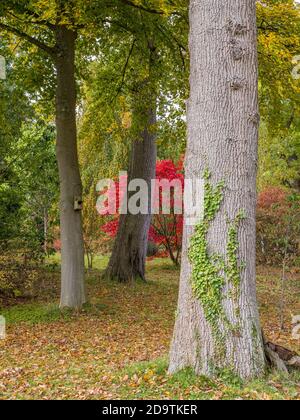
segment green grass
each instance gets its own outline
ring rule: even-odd
[[[106,309],[106,305],[98,303],[96,304],[85,304],[81,312],[77,313],[69,309],[65,309],[61,310],[56,303],[46,305],[42,303],[32,303],[30,304],[25,304],[14,306],[2,311],[1,313],[5,318],[8,325],[23,323],[27,323],[32,325],[37,324],[51,323],[59,321],[66,322],[86,315],[93,316],[101,316],[102,311]]]
[[[71,316],[71,311],[68,310],[60,311],[57,304],[44,305],[37,303],[33,303],[31,304],[24,304],[12,307],[1,312],[5,318],[8,325],[11,324],[16,324],[25,322],[31,324],[48,323],[55,322],[61,320],[67,321]]]
[[[105,255],[105,256],[100,255],[96,255],[94,258],[93,265],[93,270],[104,271],[108,263],[109,259],[109,256]],[[55,266],[60,267],[61,259],[61,255],[60,253],[56,253],[48,258],[47,263],[50,266]],[[86,268],[88,268],[87,259],[85,256],[85,264]]]
[[[168,399],[209,400],[217,399],[222,400],[283,400],[295,399],[299,398],[299,393],[300,373],[295,373],[287,377],[274,373],[270,373],[263,378],[255,381],[248,382],[244,382],[229,371],[221,371],[216,379],[212,379],[202,376],[196,376],[191,369],[186,369],[172,376],[167,373],[168,364],[167,359],[159,359],[161,360],[136,364],[125,369],[115,378],[115,387],[117,385],[120,398],[128,400],[135,399],[153,399],[164,398]]]

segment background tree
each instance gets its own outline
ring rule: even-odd
[[[176,108],[169,103],[178,104],[186,85],[184,67],[185,39],[175,38],[176,29],[185,24],[181,17],[171,20],[168,15],[162,16],[147,12],[138,10],[134,12],[130,9],[118,14],[118,20],[113,22],[114,40],[119,38],[122,33],[122,39],[117,49],[111,48],[105,58],[99,61],[97,81],[93,85],[92,101],[98,106],[97,114],[103,109],[109,110],[99,119],[113,117],[116,126],[113,130],[107,123],[108,133],[116,135],[118,126],[121,139],[130,151],[125,154],[130,156],[129,169],[129,181],[136,178],[145,179],[151,192],[151,181],[155,176],[156,148],[156,140],[158,136],[167,138],[166,115]],[[151,215],[122,215],[119,226],[119,232],[106,273],[108,277],[116,278],[121,281],[127,281],[133,278],[145,278],[145,263]],[[90,109],[95,110],[95,106],[91,103],[84,110],[84,123],[89,129],[87,136],[90,136],[90,125],[95,118]],[[121,157],[121,165],[117,165],[121,169],[128,169],[124,165],[124,156],[116,155]],[[118,150],[115,146],[108,145],[105,141],[106,153],[108,148]],[[177,107],[176,119],[181,122],[179,115],[181,108]],[[180,73],[184,76],[179,84],[177,77]],[[114,167],[116,156],[109,164]],[[124,131],[127,132],[127,143],[124,139]],[[164,125],[160,122],[163,114],[163,119]],[[115,112],[111,112],[110,108],[114,108]],[[112,45],[118,43],[112,40]],[[122,102],[124,107],[119,109]],[[176,130],[173,128],[173,137]],[[108,137],[107,132],[104,137]]]
[[[122,282],[126,282],[132,279],[140,278],[145,280],[145,266],[148,244],[149,232],[151,221],[151,199],[152,193],[151,180],[155,178],[155,169],[157,154],[156,140],[157,136],[157,116],[158,96],[163,95],[160,91],[163,80],[163,62],[167,61],[167,68],[169,64],[164,44],[171,43],[168,48],[175,48],[172,44],[176,40],[176,49],[179,49],[179,55],[183,53],[184,48],[174,36],[170,23],[160,17],[152,16],[147,16],[147,22],[142,14],[138,13],[134,19],[140,23],[140,28],[137,29],[137,49],[141,54],[145,55],[146,61],[140,59],[142,66],[141,73],[146,75],[141,77],[135,70],[132,75],[139,82],[131,82],[132,86],[131,96],[133,101],[132,112],[132,125],[141,133],[132,143],[131,148],[128,180],[128,184],[135,179],[143,179],[148,185],[148,214],[126,215],[121,214],[117,234],[112,253],[106,272],[106,276],[117,279]],[[133,194],[133,192],[128,192],[128,202]]]
[[[100,29],[110,29],[114,22],[110,19],[117,14],[117,26],[120,26],[120,19],[123,13],[128,17],[135,12],[161,16],[169,10],[168,2],[164,2],[156,9],[150,4],[143,4],[132,1],[94,2],[85,5],[79,0],[59,0],[49,3],[32,0],[27,0],[21,3],[13,1],[5,1],[1,3],[0,13],[3,18],[0,22],[0,29],[23,40],[49,56],[52,60],[51,66],[55,68],[56,76],[55,90],[57,145],[57,156],[60,179],[60,222],[62,265],[61,307],[81,308],[82,304],[86,301],[84,286],[84,247],[81,208],[82,208],[82,186],[79,167],[77,145],[76,108],[77,101],[75,65],[76,42],[80,30],[97,25]]]
[[[260,134],[260,145],[259,188],[264,189],[271,185],[282,185],[299,188],[299,139],[300,99],[299,82],[292,77],[293,59],[300,51],[300,8],[293,0],[283,1],[270,0],[265,2],[257,2],[257,10],[259,58],[259,72],[260,80],[259,89],[260,107],[262,119]]]
[[[57,168],[55,156],[55,137],[53,127],[38,125],[24,126],[18,139],[14,141],[13,148],[5,157],[6,168],[10,168],[10,176],[5,178],[1,183],[2,190],[8,191],[18,198],[18,204],[15,210],[17,214],[12,213],[14,224],[13,235],[7,235],[5,229],[2,238],[9,248],[20,249],[28,259],[35,261],[43,260],[51,251],[53,240],[50,227],[51,219],[55,219],[54,204],[57,200],[58,181]],[[9,221],[11,216],[10,210],[4,217]]]
[[[1,248],[5,247],[7,243],[16,233],[16,227],[18,224],[18,212],[21,200],[17,188],[14,188],[12,168],[6,163],[7,156],[12,156],[13,147],[15,139],[20,136],[22,125],[22,121],[25,121],[32,116],[32,108],[21,87],[21,84],[16,83],[16,75],[12,65],[13,57],[8,44],[1,38],[0,49],[0,53],[6,60],[6,72],[7,80],[0,80],[0,137],[1,139],[0,146],[0,234]]]
[[[149,50],[148,63],[144,64],[146,76],[136,82],[132,96],[132,124],[139,128],[137,130],[137,138],[132,141],[128,177],[128,184],[135,179],[142,179],[146,182],[149,191],[148,195],[149,203],[151,202],[151,180],[155,178],[155,168],[157,155],[156,140],[156,96],[155,80],[153,80],[153,66],[155,66],[156,56],[156,47],[148,41],[148,52]],[[121,282],[127,282],[139,278],[145,280],[145,266],[148,242],[148,236],[151,220],[151,212],[149,208],[148,214],[122,214],[120,218],[118,232],[109,263],[105,275],[110,278],[115,279]],[[128,195],[128,201],[133,194],[129,192]]]
[[[84,251],[81,214],[80,208],[82,204],[82,189],[79,169],[77,149],[76,110],[75,47],[78,28],[74,22],[73,8],[76,3],[58,0],[48,6],[34,1],[19,2],[2,2],[0,11],[3,17],[0,23],[0,29],[18,37],[38,48],[52,58],[56,73],[56,120],[57,142],[57,156],[60,180],[61,196],[60,216],[62,251],[62,272],[61,307],[80,308],[86,302],[84,287]]]

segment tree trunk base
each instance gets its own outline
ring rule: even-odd
[[[270,342],[265,342],[265,352],[267,361],[270,366],[281,372],[285,374],[289,374],[293,370],[300,370],[300,356],[294,352],[281,346],[274,344]]]
[[[116,281],[119,283],[129,283],[134,282],[140,280],[146,283],[147,282],[146,278],[145,273],[142,269],[142,267],[139,269],[135,269],[131,266],[129,270],[123,269],[120,267],[120,263],[117,263],[113,264],[109,264],[102,277],[108,280]],[[126,267],[128,268],[127,264]]]

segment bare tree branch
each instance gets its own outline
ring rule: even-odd
[[[121,82],[118,88],[116,93],[113,98],[111,102],[112,103],[114,102],[121,92],[124,84],[127,70],[130,60],[131,57],[136,43],[136,39],[134,39],[132,44],[128,55],[123,69],[122,75]]]
[[[35,38],[20,30],[0,22],[0,29],[1,29],[7,32],[12,33],[21,38],[24,39],[34,45],[46,52],[53,57],[56,55],[56,51],[55,47],[51,47]]]
[[[144,6],[136,4],[133,1],[129,0],[119,0],[124,4],[130,6],[143,11],[154,14],[163,15],[165,14],[165,12],[161,10],[150,8],[148,8]]]
[[[160,15],[166,15],[166,12],[162,10],[158,9],[150,8],[137,4],[136,4],[131,0],[120,0],[123,4],[127,5],[142,11],[153,14]],[[169,14],[173,16],[178,16],[185,19],[187,21],[189,20],[182,14],[178,11],[174,11]]]
[[[28,14],[32,19],[36,19],[34,21],[30,21],[30,22],[24,20],[20,17],[16,15],[12,12],[9,10],[6,12],[14,18],[25,24],[31,24],[47,26],[49,29],[54,30],[55,30],[56,26],[48,21],[41,18],[37,13],[24,9],[24,13]]]

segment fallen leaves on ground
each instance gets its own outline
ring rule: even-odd
[[[182,377],[169,378],[166,373],[166,362],[174,321],[177,298],[179,273],[166,260],[149,262],[149,280],[148,284],[124,285],[112,284],[100,279],[93,279],[88,286],[92,309],[67,319],[60,319],[53,322],[15,323],[8,325],[7,339],[0,342],[0,399],[105,399],[134,398],[185,399],[192,398],[215,399],[229,398],[236,399],[271,399],[278,395],[287,399],[300,398],[296,388],[285,382],[273,380],[265,389],[256,388],[231,391],[223,382],[212,382],[205,378],[189,380]],[[259,270],[259,294],[263,327],[269,338],[299,351],[299,344],[291,339],[290,319],[291,313],[300,314],[299,297],[299,284],[300,276],[296,273],[289,276],[286,300],[286,331],[279,331],[278,296],[274,284],[280,271],[263,268]],[[150,361],[157,360],[164,360],[162,367]],[[132,365],[133,371],[128,372]]]

